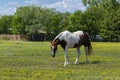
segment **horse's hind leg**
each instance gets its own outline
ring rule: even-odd
[[[85,51],[86,57],[86,65],[88,62],[88,47],[85,47]]]
[[[77,56],[75,62],[75,64],[78,64],[78,62],[80,54],[80,47],[78,47],[76,48],[77,52]]]

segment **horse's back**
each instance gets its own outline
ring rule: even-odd
[[[61,32],[64,36],[73,35],[73,34],[76,35],[84,35],[84,32],[82,31],[78,31],[71,33],[70,31],[66,30],[62,32]]]
[[[77,32],[73,32],[73,34],[78,35],[84,35],[84,32],[82,31],[75,31]]]
[[[67,41],[72,41],[72,42],[77,40],[77,42],[80,38],[80,35],[84,35],[83,31],[78,31],[71,33],[70,31],[66,30],[60,33],[62,35],[58,38],[62,39],[60,40],[65,39]]]
[[[67,37],[71,36],[71,32],[67,30],[64,31],[60,33],[61,35],[59,37],[60,41],[61,40],[65,39],[66,41]]]

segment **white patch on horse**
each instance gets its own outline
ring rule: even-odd
[[[52,50],[54,50],[54,46],[52,46]]]
[[[63,40],[64,40],[68,43],[67,44],[66,46],[69,48],[75,47],[74,46],[76,42],[77,45],[80,39],[80,35],[84,35],[83,31],[79,31],[75,32],[72,33],[68,31],[64,31],[64,32],[59,33],[63,35],[60,35],[57,36],[58,39],[58,36],[59,36],[60,41]]]
[[[54,55],[54,46],[52,46],[52,55]]]

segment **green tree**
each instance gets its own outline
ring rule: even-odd
[[[105,39],[103,40],[110,41],[118,41],[119,39],[120,32],[119,34],[120,31],[119,30],[120,23],[119,20],[120,20],[119,11],[120,7],[119,9],[120,5],[119,2],[116,0],[108,0],[106,1],[106,5],[104,4],[101,5],[103,6],[105,13],[104,11],[103,20],[101,23],[101,33],[100,31],[101,36]]]
[[[69,23],[70,27],[69,25],[68,30],[72,31],[83,30],[84,30],[84,21],[83,12],[78,10],[79,11],[77,11],[74,13],[70,15],[70,21]]]
[[[105,0],[82,0],[82,1],[85,6],[89,5],[90,6],[97,6],[103,1]]]
[[[85,28],[84,30],[90,34],[93,35],[98,35],[100,31],[100,24],[103,18],[103,10],[101,8],[94,6],[89,7],[87,10],[86,10],[84,14],[85,18],[84,17],[84,22],[85,26],[84,24]]]
[[[93,7],[88,8],[84,13],[80,11],[76,11],[76,12],[70,15],[70,25],[69,30],[73,31],[82,30],[86,32],[87,32],[92,35],[96,35],[99,34],[100,28],[100,21],[102,18],[101,10],[98,8],[93,6]]]
[[[119,16],[120,11],[118,8],[117,11],[114,9],[110,10],[112,11],[106,11],[106,13],[104,15],[104,19],[101,24],[101,33],[100,33],[103,38],[107,41],[118,41],[120,33],[120,20],[119,22],[120,18],[120,14]]]
[[[38,30],[46,30],[47,32],[49,25],[49,23],[51,19],[52,14],[53,16],[54,11],[53,9],[41,8],[42,7],[32,6],[24,6],[26,7],[21,7],[17,8],[17,10],[14,16],[13,23],[13,32],[17,34],[28,34],[26,35],[37,34],[38,32]]]
[[[48,25],[46,29],[47,29],[47,32],[50,36],[48,36],[52,39],[58,34],[62,31],[68,29],[69,25],[69,17],[70,13],[66,12],[67,13],[63,13],[57,12],[55,11],[53,15],[52,15]],[[52,35],[50,35],[50,34],[51,34]]]
[[[30,17],[31,18],[32,16],[30,9],[27,5],[26,7],[21,7],[17,8],[16,12],[13,18],[12,29],[13,27],[13,33],[16,34],[26,34],[25,29],[25,27],[28,23],[29,25],[31,21]],[[30,16],[30,15],[31,15],[31,16]]]
[[[61,18],[60,14],[56,14],[51,17],[51,21],[49,25],[50,25],[51,29],[50,27],[50,32],[52,32],[52,36],[54,36],[52,38],[56,36],[59,32],[61,32],[62,27],[61,29],[60,24]]]
[[[12,23],[11,25],[13,17],[14,16],[2,16],[0,19],[0,33],[4,33],[7,34],[11,33],[12,27]]]
[[[61,13],[61,18],[60,23],[61,31],[68,30],[70,25],[70,17],[69,17],[71,14],[67,12],[65,13]]]
[[[88,6],[86,13],[87,11],[89,12],[87,13],[91,12],[95,12],[95,10],[97,13],[101,12],[100,13],[98,16],[100,17],[98,17],[94,14],[92,15],[96,16],[93,18],[96,18],[96,21],[92,20],[91,21],[87,21],[87,24],[89,24],[89,23],[93,25],[97,26],[99,27],[95,27],[99,29],[100,27],[100,31],[99,34],[105,39],[103,40],[110,41],[117,41],[119,40],[120,30],[119,32],[120,28],[119,30],[120,23],[119,20],[120,20],[119,16],[120,18],[119,14],[120,4],[119,0],[83,0],[83,3],[87,6]],[[94,10],[92,10],[88,11],[88,10],[93,7],[98,8],[100,8],[96,11],[94,8]],[[89,19],[94,19],[92,18],[91,18]]]

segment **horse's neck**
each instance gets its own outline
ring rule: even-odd
[[[52,44],[54,45],[58,45],[59,44],[59,40],[60,39],[56,38],[54,39]]]

